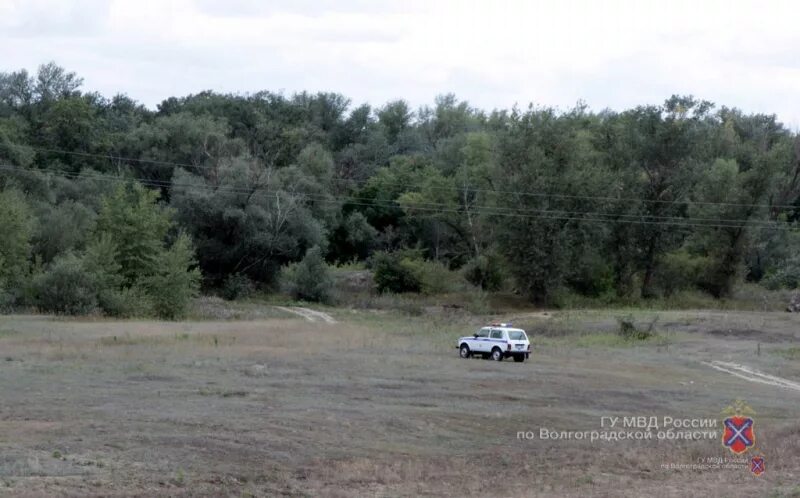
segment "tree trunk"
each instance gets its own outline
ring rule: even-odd
[[[656,264],[655,257],[655,252],[658,240],[658,236],[656,234],[651,240],[648,247],[645,259],[645,271],[642,284],[641,293],[641,297],[646,299],[655,297],[655,293],[652,288],[653,284],[653,278],[655,271]]]

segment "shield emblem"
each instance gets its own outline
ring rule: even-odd
[[[754,456],[751,460],[751,471],[755,476],[759,476],[764,473],[766,469],[765,466],[765,462],[764,457],[758,456]]]
[[[755,444],[754,422],[752,418],[741,416],[734,416],[724,419],[724,429],[722,437],[723,445],[728,448],[735,454],[739,455],[745,452]]]

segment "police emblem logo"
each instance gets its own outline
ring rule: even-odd
[[[755,439],[754,420],[750,415],[754,414],[753,410],[740,400],[736,400],[733,405],[728,407],[723,412],[730,415],[724,419],[723,426],[722,441],[723,445],[736,455],[742,454],[755,445]]]
[[[755,476],[759,476],[763,474],[766,470],[764,456],[753,456],[751,460],[751,473],[755,475]]]
[[[755,444],[754,422],[752,418],[739,416],[728,417],[724,421],[723,444],[735,454],[739,455],[745,452]]]

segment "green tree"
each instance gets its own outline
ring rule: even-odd
[[[406,101],[398,100],[386,104],[383,108],[379,109],[377,113],[378,121],[383,128],[390,143],[396,142],[401,133],[410,127],[414,115]]]
[[[776,184],[780,179],[778,174],[788,161],[784,150],[786,132],[775,123],[774,117],[757,115],[746,117],[724,109],[720,114],[723,125],[720,129],[720,152],[732,158],[715,160],[703,173],[695,188],[694,197],[697,201],[690,206],[689,213],[693,218],[711,220],[704,223],[718,225],[697,227],[690,239],[690,247],[697,253],[710,259],[709,264],[700,283],[703,288],[716,297],[726,297],[732,294],[734,285],[744,272],[744,259],[753,225],[757,224],[760,232],[769,227],[765,224],[771,217],[770,210],[766,208],[768,196],[778,188]]]
[[[120,272],[128,286],[140,278],[154,274],[158,269],[167,233],[172,224],[172,211],[158,204],[158,192],[148,190],[140,184],[135,182],[127,185],[121,185],[109,196],[104,197],[97,220],[95,232],[98,237],[107,236],[117,249],[119,262],[121,267]]]
[[[651,106],[639,107],[623,114],[625,130],[622,148],[630,148],[621,155],[639,174],[624,175],[636,181],[636,185],[623,189],[642,199],[633,210],[625,210],[618,226],[613,229],[623,231],[616,239],[633,245],[622,250],[623,254],[633,260],[637,271],[641,272],[641,297],[651,297],[655,295],[655,275],[662,256],[680,246],[689,232],[668,222],[682,216],[700,164],[707,160],[708,152],[704,147],[709,139],[713,121],[709,115],[712,105],[704,101],[698,101],[690,97],[673,96],[662,106]],[[630,224],[631,215],[637,215],[642,223]],[[625,281],[624,277],[617,275],[618,282]]]
[[[508,129],[499,142],[499,160],[496,183],[504,195],[498,196],[497,240],[519,291],[535,302],[552,303],[560,289],[569,283],[579,284],[579,278],[596,278],[580,271],[584,254],[605,245],[606,235],[604,222],[595,214],[607,208],[600,200],[613,180],[594,147],[590,130],[591,121],[586,119],[584,108],[578,108],[560,117],[553,109],[531,109],[525,114],[513,116]]]
[[[238,158],[222,165],[213,177],[204,177],[179,170],[173,187],[171,204],[176,209],[179,222],[185,227],[195,242],[201,269],[214,285],[220,285],[229,274],[240,273],[259,283],[273,284],[280,268],[287,263],[301,259],[308,247],[325,243],[326,235],[325,222],[317,218],[322,207],[317,197],[310,197],[305,193],[321,190],[312,176],[307,175],[298,167],[277,170],[247,158]]]
[[[41,258],[43,262],[50,262],[60,253],[75,249],[82,250],[94,226],[96,214],[93,210],[79,202],[69,200],[56,204],[43,203],[37,210],[37,217],[48,222],[37,224],[33,238],[33,252]]]
[[[15,190],[6,190],[0,191],[0,231],[3,235],[0,244],[0,307],[10,304],[19,297],[22,283],[28,270],[28,260],[31,249],[30,241],[32,236],[33,219],[26,201],[22,194]]]
[[[33,221],[28,205],[22,194],[15,190],[2,190],[0,194],[0,231],[3,235],[0,245],[0,306],[10,305],[20,297],[20,288],[28,271]]]
[[[166,182],[171,179],[173,171],[176,167],[173,163],[188,165],[193,172],[210,171],[211,176],[226,161],[244,152],[243,141],[229,137],[230,127],[225,119],[206,115],[194,115],[185,111],[164,116],[160,116],[151,122],[145,122],[128,134],[118,152],[121,156],[141,159],[130,166],[138,176]]]
[[[328,268],[322,255],[321,247],[315,246],[309,249],[301,261],[284,267],[281,277],[283,287],[294,299],[315,302],[329,302],[332,298],[333,281]]]
[[[186,235],[181,233],[171,247],[162,253],[161,261],[155,272],[144,279],[144,284],[156,315],[161,318],[172,320],[180,319],[186,316],[191,299],[198,295],[201,277],[201,272],[197,269],[190,238]]]
[[[355,259],[359,260],[363,260],[367,258],[376,242],[378,233],[369,223],[364,215],[360,212],[350,212],[343,220],[341,224],[336,228],[331,236],[331,243],[329,248],[328,259],[332,261],[344,263]]]

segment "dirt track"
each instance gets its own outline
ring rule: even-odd
[[[713,368],[730,374],[736,377],[744,379],[750,382],[760,383],[772,386],[781,387],[796,391],[800,391],[800,383],[767,374],[746,366],[728,362],[714,361],[706,364]]]
[[[311,322],[322,321],[329,324],[333,324],[337,322],[330,314],[323,312],[303,307],[292,307],[276,306],[277,309],[301,316]]]

